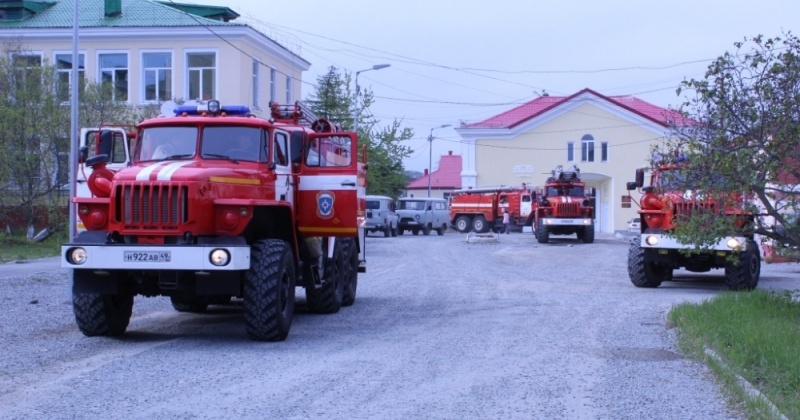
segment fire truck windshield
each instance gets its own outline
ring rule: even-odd
[[[266,148],[262,146],[262,132],[260,128],[244,126],[206,126],[203,131],[201,150],[201,156],[205,159],[229,159],[239,161],[249,161],[253,162],[266,161]]]
[[[141,141],[138,146],[136,156],[139,161],[183,159],[187,159],[191,158],[195,155],[197,135],[197,127],[176,127],[151,127],[143,129],[140,135]]]
[[[583,187],[579,186],[567,187],[556,187],[550,186],[546,188],[545,195],[549,197],[559,196],[582,197],[586,195]]]

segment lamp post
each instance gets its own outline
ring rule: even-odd
[[[360,73],[367,71],[374,70],[378,70],[390,67],[390,64],[376,64],[370,68],[358,71],[355,74],[355,84],[354,101],[353,130],[357,135],[358,133],[358,96],[360,88],[358,84],[358,77]]]
[[[431,197],[431,190],[432,168],[432,142],[434,138],[433,135],[433,130],[440,128],[444,128],[452,126],[450,124],[445,124],[438,127],[431,128],[430,133],[428,139],[429,143],[429,157],[428,180],[428,197]]]

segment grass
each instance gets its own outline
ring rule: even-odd
[[[8,236],[3,236],[0,240],[0,263],[5,263],[18,260],[24,260],[56,256],[60,255],[60,247],[62,243],[66,242],[66,234],[59,233],[55,233],[45,240],[41,242],[29,241],[26,237]]]
[[[768,404],[750,394],[738,384],[737,374],[751,384],[789,419],[800,419],[800,304],[798,292],[774,292],[758,290],[751,292],[729,292],[698,304],[684,304],[674,307],[669,316],[670,320],[680,331],[680,343],[684,351],[696,358],[707,362],[722,381],[733,403],[744,407],[750,419],[772,419],[777,417]],[[706,347],[714,351],[724,362],[720,363],[705,353]]]

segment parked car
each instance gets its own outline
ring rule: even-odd
[[[628,231],[632,233],[640,233],[640,217],[636,217],[631,219],[628,221]]]
[[[395,203],[393,199],[387,196],[371,195],[366,195],[366,228],[367,234],[371,232],[383,232],[385,237],[396,237],[398,232],[398,217],[395,211]]]
[[[399,217],[398,228],[398,234],[401,235],[406,231],[411,231],[413,235],[417,235],[421,232],[425,235],[429,235],[432,230],[436,231],[438,235],[443,235],[446,230],[449,223],[449,212],[447,200],[440,198],[427,197],[423,198],[405,197],[399,199],[397,203],[397,212]]]

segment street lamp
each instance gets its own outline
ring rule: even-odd
[[[373,70],[378,70],[390,67],[390,64],[376,64],[370,68],[358,71],[355,74],[355,84],[354,101],[353,130],[357,135],[358,125],[358,96],[360,88],[358,84],[358,75],[363,72]]]
[[[445,124],[438,127],[431,128],[430,133],[428,139],[429,143],[429,156],[428,179],[428,197],[431,197],[431,190],[432,168],[432,142],[434,138],[433,135],[433,130],[440,128],[444,128],[452,126],[450,124]]]

